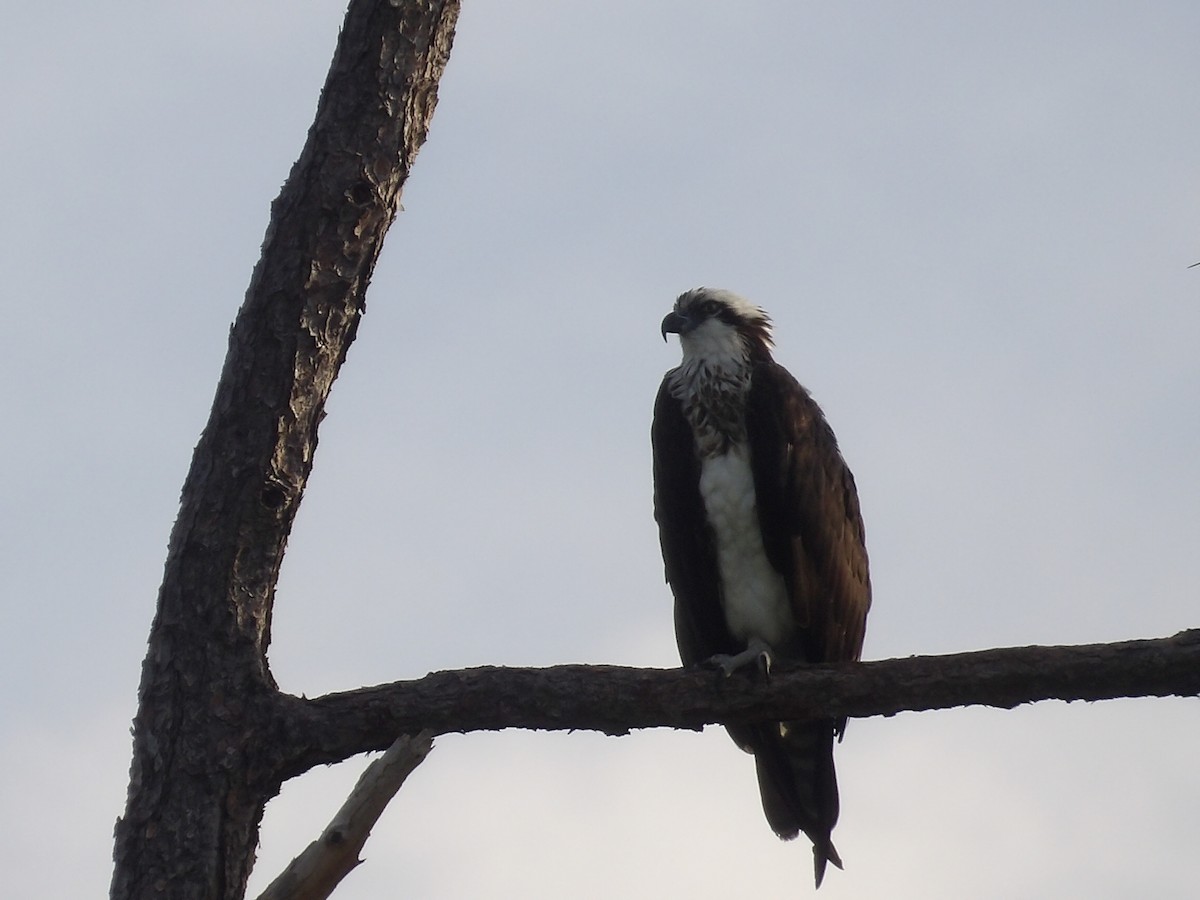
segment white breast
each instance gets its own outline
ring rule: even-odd
[[[747,445],[740,443],[732,446],[728,452],[703,460],[701,469],[700,490],[715,536],[725,618],[731,633],[743,643],[757,637],[772,647],[782,646],[793,633],[795,626],[782,577],[770,564],[766,556],[757,515],[755,493]]]

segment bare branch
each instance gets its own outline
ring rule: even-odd
[[[327,395],[355,336],[373,267],[435,107],[437,85],[449,55],[460,0],[352,0],[307,143],[274,205],[262,252],[234,327],[212,409],[183,488],[141,679],[128,800],[115,829],[113,899],[171,896],[193,900],[242,900],[263,808],[282,781],[315,765],[390,746],[398,734],[512,728],[597,730],[617,734],[644,727],[699,728],[711,722],[826,716],[867,716],[972,704],[1006,707],[1047,698],[1079,699],[1200,694],[1200,630],[1162,640],[1082,647],[1026,648],[868,663],[837,668],[779,669],[766,686],[744,679],[717,680],[713,672],[574,666],[534,669],[479,668],[307,700],[279,693],[267,663],[274,594],[283,553],[310,472]],[[331,888],[351,868],[366,835],[390,793],[364,786],[367,798],[328,829],[313,868],[337,875],[312,879]],[[328,849],[336,834],[345,842],[341,856]]]
[[[384,755],[371,763],[360,778],[350,796],[318,839],[310,844],[268,887],[260,896],[262,900],[325,900],[347,874],[360,864],[359,854],[376,822],[407,777],[425,758],[432,747],[432,735],[426,731],[412,737],[405,735],[397,739]]]
[[[864,717],[974,705],[1006,708],[1047,699],[1088,701],[1124,697],[1200,695],[1200,632],[1197,628],[1163,639],[1075,646],[1006,648],[940,656],[919,656],[838,666],[780,667],[764,685],[749,677],[719,678],[709,670],[672,670],[572,665],[536,669],[488,667],[435,673],[418,680],[371,687],[307,700],[281,694],[280,723],[288,734],[279,745],[291,751],[279,764],[290,776],[315,765],[388,745],[396,733],[426,729],[438,733],[517,728],[548,730],[595,730],[617,735],[647,727],[701,728],[708,723],[813,717]]]

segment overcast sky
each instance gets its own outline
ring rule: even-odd
[[[778,356],[822,403],[859,483],[876,590],[864,656],[876,658],[1034,643],[1079,643],[1163,636],[1200,623],[1200,361],[1200,175],[1200,4],[1182,2],[849,3],[467,0],[436,116],[371,284],[367,314],[333,397],[278,591],[271,664],[284,690],[312,695],[469,665],[585,662],[669,666],[677,661],[651,506],[648,430],[652,396],[679,347],[661,342],[658,325],[677,293],[700,284],[733,289],[765,307],[777,321]],[[344,11],[341,2],[122,3],[14,5],[1,35],[0,250],[7,299],[0,584],[0,866],[11,897],[97,897],[108,891],[112,824],[123,808],[140,666],[179,492],[277,191],[303,144]],[[843,818],[835,834],[847,871],[830,871],[822,898],[1191,898],[1200,872],[1200,719],[1195,701],[1139,700],[918,714],[853,722],[838,753]],[[443,736],[380,823],[338,898],[804,897],[812,890],[809,845],[778,843],[761,815],[751,762],[715,727],[701,734],[652,731],[625,737],[515,733]],[[319,832],[365,765],[362,757],[292,782],[268,808],[252,894]]]

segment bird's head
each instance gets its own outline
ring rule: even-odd
[[[677,299],[673,309],[662,321],[661,332],[665,341],[667,333],[678,333],[685,360],[691,359],[712,361],[769,358],[772,345],[770,318],[762,309],[730,291],[700,287],[681,294]]]

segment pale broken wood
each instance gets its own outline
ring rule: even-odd
[[[397,739],[385,753],[367,767],[348,798],[318,839],[311,843],[260,895],[259,900],[325,900],[347,874],[362,862],[359,854],[378,819],[407,777],[426,757],[433,745],[431,732],[423,731],[415,736],[404,735]]]

